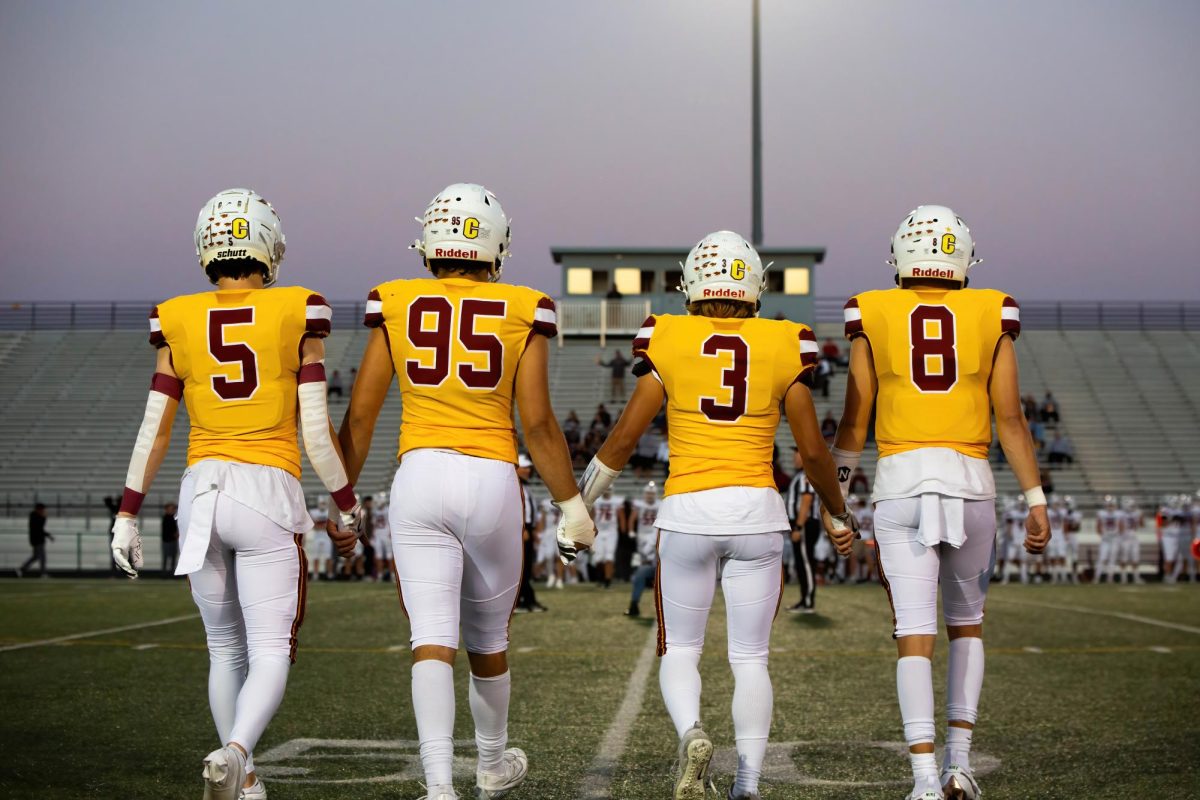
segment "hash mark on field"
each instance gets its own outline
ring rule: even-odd
[[[1065,611],[1117,618],[1149,625],[1162,627],[1200,635],[1200,628],[1122,612],[1109,611],[1079,606],[1070,606],[1040,602],[1015,600],[1007,598],[991,598],[1003,603]]]
[[[194,613],[155,621],[73,634],[69,635],[9,645],[0,646],[0,652],[6,652],[62,643],[75,640],[134,630],[160,626],[196,619],[201,615]]]
[[[404,651],[409,649],[408,645],[399,644],[397,645],[393,645],[386,648],[387,652],[399,652]]]
[[[1039,654],[1043,652],[1042,648],[1034,646],[1026,646],[1021,649],[1026,652],[1035,654]]]
[[[1148,649],[1155,653],[1170,654],[1174,652],[1171,648],[1162,646],[1153,646]]]
[[[656,655],[657,629],[652,627],[630,678],[627,691],[610,725],[605,733],[598,751],[580,785],[579,797],[583,800],[605,800],[610,797],[610,789],[613,772],[627,744],[631,727],[642,707],[647,683]]]
[[[535,646],[525,646],[516,648],[515,653],[529,653],[537,650],[538,648]]]
[[[157,648],[159,645],[155,643],[146,643],[133,646],[132,649],[136,651],[143,651]]]

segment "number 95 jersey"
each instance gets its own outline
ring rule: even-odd
[[[647,318],[633,343],[635,375],[653,374],[662,384],[666,395],[670,469],[663,497],[724,487],[775,487],[772,466],[774,440],[781,416],[781,404],[785,393],[796,381],[809,382],[816,364],[818,348],[813,331],[800,323],[754,318],[718,318],[690,315],[660,315]]]
[[[1014,299],[992,289],[917,290],[895,289],[860,293],[845,305],[845,330],[848,338],[866,337],[870,345],[878,382],[876,433],[880,458],[921,448],[949,448],[969,457],[986,459],[991,439],[991,410],[988,386],[999,337],[1020,335],[1019,309]]]
[[[555,304],[549,297],[530,288],[458,278],[436,279],[399,279],[378,286],[369,293],[364,324],[384,331],[401,390],[402,412],[398,457],[418,448],[450,449],[466,455],[517,463],[517,440],[513,417],[514,382],[519,362],[532,335],[557,336]]]
[[[184,385],[183,397],[191,424],[188,454],[189,467],[206,458],[281,468],[299,479],[301,473],[297,423],[297,387],[301,343],[306,336],[325,337],[330,332],[331,310],[322,296],[301,287],[274,287],[256,290],[214,291],[177,297],[155,306],[150,315],[150,343],[157,347],[170,347],[173,367]]]

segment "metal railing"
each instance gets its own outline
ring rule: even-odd
[[[611,300],[603,299],[598,301],[562,300],[556,302],[559,330],[566,335],[582,335],[599,336],[601,348],[605,346],[607,335],[631,336],[637,333],[642,323],[653,312],[650,300]],[[563,337],[559,337],[559,346],[563,344]]]

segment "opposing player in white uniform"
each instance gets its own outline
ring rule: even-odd
[[[611,588],[620,527],[624,513],[625,497],[613,495],[610,490],[595,502],[594,519],[596,527],[596,538],[593,546],[592,565],[600,570],[600,584],[606,589]]]
[[[854,582],[859,583],[869,582],[875,578],[876,570],[875,562],[874,515],[872,507],[864,502],[861,497],[852,494],[847,497],[848,506],[854,514],[859,524],[859,536],[853,543]]]
[[[1004,523],[1006,534],[1007,549],[1005,567],[1015,562],[1018,566],[1019,581],[1023,584],[1028,583],[1028,556],[1023,546],[1025,526],[1028,515],[1028,505],[1024,496],[1018,496],[1004,513]],[[1005,584],[1009,583],[1010,573],[1006,568],[1002,575],[1001,583]]]
[[[1051,539],[1046,552],[1046,559],[1049,566],[1052,582],[1056,584],[1064,584],[1068,582],[1067,553],[1067,533],[1069,512],[1062,497],[1055,495],[1050,499],[1048,517],[1051,533]]]
[[[1078,509],[1073,496],[1065,496],[1063,500],[1065,506],[1066,554],[1070,582],[1077,585],[1079,577],[1078,575],[1079,555],[1078,537],[1083,525],[1083,515]]]
[[[658,534],[656,523],[660,507],[656,484],[652,481],[645,486],[642,497],[633,501],[633,517],[628,535],[636,539],[636,553],[639,563],[632,576],[631,603],[625,614],[631,617],[640,617],[639,602],[647,584],[654,579],[657,566],[657,554]]]
[[[1170,584],[1177,583],[1189,559],[1193,520],[1188,496],[1171,495],[1164,498],[1159,514],[1162,521],[1162,551],[1164,566],[1164,582]]]
[[[208,693],[211,712],[222,745],[203,760],[204,800],[262,800],[267,792],[255,775],[252,752],[282,700],[304,613],[306,586],[304,539],[312,526],[300,483],[299,426],[311,464],[339,507],[342,526],[352,525],[358,509],[327,415],[323,339],[330,331],[331,310],[320,295],[299,287],[274,287],[285,244],[278,215],[263,197],[243,188],[218,193],[202,207],[193,238],[201,267],[216,291],[177,297],[155,306],[150,318],[150,343],[158,348],[156,371],[128,471],[123,498],[113,529],[112,549],[115,562],[133,579],[143,562],[136,515],[168,449],[173,419],[181,399],[185,399],[191,425],[186,472],[181,483],[178,520],[182,538],[177,574],[186,575],[206,632],[209,657]]]
[[[393,480],[389,517],[399,596],[410,621],[412,654],[412,696],[428,800],[452,800],[457,797],[452,782],[455,705],[454,666],[461,637],[470,665],[469,700],[478,752],[475,788],[477,800],[496,800],[523,782],[529,762],[520,748],[506,748],[511,681],[507,660],[510,621],[521,581],[525,511],[517,473],[518,453],[514,417],[518,409],[531,461],[564,514],[559,527],[559,551],[568,559],[593,543],[594,525],[576,487],[568,448],[549,401],[548,340],[557,335],[555,303],[541,292],[497,282],[511,243],[509,221],[494,194],[477,184],[451,184],[433,199],[420,219],[422,235],[415,245],[432,277],[388,281],[369,292],[364,323],[372,328],[340,434],[350,474],[356,477],[364,464],[378,415],[395,375],[401,390],[400,463]]]
[[[306,536],[306,551],[309,558],[309,578],[315,580],[325,577],[329,579],[333,577],[334,554],[332,541],[326,533],[327,524],[329,520],[328,499],[321,496],[314,508],[308,510],[314,527]]]
[[[756,799],[773,709],[772,687],[767,667],[771,627],[781,598],[783,532],[791,529],[787,511],[773,479],[773,445],[783,409],[799,446],[809,478],[824,501],[827,524],[836,529],[839,549],[848,554],[854,534],[853,517],[845,508],[830,455],[819,429],[809,388],[818,349],[812,330],[796,323],[757,318],[758,300],[764,286],[764,270],[756,251],[739,235],[726,231],[708,235],[690,251],[682,272],[688,315],[653,315],[645,321],[633,343],[637,387],[610,435],[583,475],[581,489],[588,504],[605,494],[665,401],[670,454],[670,472],[655,524],[659,531],[656,601],[659,625],[660,684],[665,704],[679,738],[675,800],[701,800],[714,745],[700,724],[700,660],[717,576],[723,588],[728,624],[728,656],[734,676],[733,723],[739,766],[729,797],[741,800]]]
[[[1122,499],[1121,510],[1123,524],[1118,545],[1118,559],[1123,583],[1145,583],[1139,572],[1140,560],[1140,544],[1138,536],[1143,523],[1143,515],[1134,497],[1128,495]]]
[[[388,498],[386,494],[380,494],[374,505],[369,523],[372,531],[372,546],[374,553],[375,565],[375,576],[377,580],[391,579],[393,554],[390,531],[388,523]]]
[[[1106,579],[1111,582],[1117,582],[1117,565],[1120,541],[1125,525],[1125,518],[1114,496],[1108,495],[1103,498],[1102,508],[1097,511],[1096,526],[1100,539],[1094,582],[1101,583]]]
[[[539,505],[537,556],[537,562],[547,583],[547,588],[555,588],[562,589],[564,585],[563,573],[565,568],[559,557],[556,536],[556,531],[560,516],[557,505],[549,498],[544,498]]]
[[[1019,308],[1013,299],[997,291],[966,289],[968,267],[975,263],[971,233],[951,208],[922,205],[902,221],[891,242],[898,288],[859,294],[845,305],[846,334],[852,339],[845,408],[833,450],[840,476],[848,478],[859,462],[874,408],[879,453],[873,491],[878,568],[892,604],[898,658],[896,675],[899,703],[914,781],[910,799],[977,798],[980,792],[968,762],[983,676],[983,609],[996,548],[995,486],[988,459],[992,435],[992,409],[1000,442],[1030,506],[1024,547],[1031,553],[1042,552],[1049,536],[1045,499],[1029,429],[1022,410],[1014,340],[1020,333]],[[938,628],[939,587],[949,643],[946,756],[940,775],[934,753],[935,731],[931,660]]]

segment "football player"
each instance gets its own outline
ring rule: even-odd
[[[1028,568],[1029,559],[1023,548],[1025,524],[1029,514],[1029,507],[1026,498],[1022,495],[1013,499],[1012,503],[1005,512],[1004,523],[1007,533],[1006,539],[1007,547],[1005,566],[1015,562],[1018,566],[1018,572],[1020,583],[1025,584],[1029,583]],[[1009,583],[1011,573],[1006,568],[1002,572],[1002,584]]]
[[[546,588],[562,589],[565,585],[563,578],[564,566],[558,556],[557,540],[555,534],[559,519],[558,509],[551,498],[544,498],[539,505],[537,536],[537,562],[546,581]]]
[[[1078,567],[1079,557],[1078,538],[1083,522],[1083,515],[1077,508],[1074,498],[1070,496],[1064,496],[1064,502],[1066,513],[1065,527],[1066,533],[1066,548],[1067,566],[1070,580],[1072,584],[1078,584]]]
[[[1051,539],[1047,549],[1046,556],[1049,566],[1052,582],[1058,584],[1068,582],[1067,565],[1067,529],[1069,512],[1063,499],[1060,495],[1054,495],[1049,502],[1048,517],[1051,533]]]
[[[1118,506],[1117,499],[1111,495],[1105,495],[1102,508],[1097,511],[1096,525],[1100,540],[1094,579],[1094,583],[1101,583],[1107,578],[1109,582],[1117,582],[1117,567],[1119,543],[1125,527],[1125,518]]]
[[[389,520],[401,606],[410,619],[412,655],[412,696],[429,800],[451,800],[455,706],[453,666],[461,634],[470,661],[470,703],[477,743],[476,797],[486,800],[502,797],[523,781],[529,764],[520,748],[506,749],[510,680],[507,658],[509,623],[522,573],[522,498],[516,470],[518,447],[513,415],[518,405],[527,448],[539,473],[563,513],[559,539],[561,557],[570,559],[593,542],[594,526],[576,486],[567,445],[551,408],[548,383],[548,340],[557,335],[555,304],[549,297],[527,288],[498,283],[511,244],[509,222],[496,196],[480,185],[456,183],[439,192],[419,219],[422,235],[414,245],[431,277],[393,280],[375,287],[368,296],[365,323],[371,330],[340,435],[352,479],[361,471],[381,407],[394,375],[398,379],[402,402],[398,468],[392,484]]]
[[[689,252],[682,274],[688,314],[649,316],[633,342],[637,387],[612,432],[585,472],[581,484],[586,504],[595,503],[609,488],[630,457],[638,441],[666,401],[671,469],[655,524],[659,530],[656,606],[658,618],[661,691],[679,737],[679,766],[674,793],[676,800],[703,798],[713,745],[700,723],[700,660],[717,574],[720,578],[727,608],[729,659],[734,676],[733,719],[739,763],[730,798],[756,798],[774,704],[767,664],[771,626],[781,598],[783,532],[790,530],[788,515],[773,478],[773,444],[783,408],[801,452],[809,478],[823,498],[827,524],[836,528],[840,550],[848,554],[855,527],[838,489],[832,460],[820,432],[808,386],[819,351],[812,331],[805,325],[756,317],[765,276],[758,254],[741,236],[724,230],[705,237]]]
[[[335,558],[332,541],[326,533],[327,524],[330,518],[327,498],[321,497],[314,508],[308,510],[313,522],[313,529],[306,536],[306,553],[310,559],[309,568],[309,579],[314,580],[324,577],[332,579]]]
[[[658,534],[656,522],[660,507],[656,484],[651,480],[645,487],[642,498],[633,501],[633,522],[629,536],[636,538],[636,551],[640,562],[631,579],[632,587],[630,607],[624,614],[631,617],[640,617],[639,602],[647,584],[653,581],[657,565],[657,554]]]
[[[594,517],[597,531],[592,554],[592,564],[600,570],[600,584],[606,589],[610,589],[614,570],[619,531],[623,521],[625,498],[621,496],[614,496],[609,490],[595,502]]]
[[[285,242],[278,215],[265,199],[248,189],[230,189],[217,194],[201,209],[194,236],[200,266],[216,290],[173,298],[156,306],[150,314],[150,343],[157,348],[157,363],[143,420],[132,455],[111,545],[116,563],[133,579],[143,562],[136,515],[165,455],[177,406],[184,398],[191,425],[186,471],[182,481],[178,517],[182,538],[177,574],[186,575],[206,631],[210,663],[208,687],[211,711],[222,745],[203,760],[206,800],[266,797],[250,756],[281,702],[304,613],[307,572],[303,538],[313,525],[301,487],[297,419],[311,464],[337,503],[343,528],[351,526],[358,507],[327,414],[323,339],[330,331],[331,309],[320,295],[301,287],[274,287]]]
[[[852,494],[847,497],[847,501],[859,524],[859,536],[853,543],[851,575],[856,583],[867,583],[875,578],[874,538],[874,517],[872,508],[864,503],[859,496]]]
[[[1024,548],[1040,554],[1048,542],[1049,527],[1036,457],[1020,399],[1015,344],[1020,328],[1018,303],[999,291],[966,289],[974,248],[969,229],[949,207],[921,206],[906,216],[891,240],[897,288],[855,295],[845,306],[845,334],[852,340],[845,406],[833,453],[841,476],[849,476],[860,461],[873,406],[877,408],[876,431],[879,453],[873,491],[877,567],[892,606],[898,657],[896,676],[900,708],[914,780],[910,799],[975,798],[980,794],[968,761],[984,669],[982,622],[996,539],[995,484],[988,460],[993,408],[1000,443],[1029,505]],[[937,608],[939,584],[949,644],[946,756],[940,776],[934,753],[935,729],[931,662],[938,625]]]
[[[1138,535],[1143,523],[1143,516],[1135,498],[1131,496],[1122,497],[1121,508],[1123,526],[1118,545],[1118,559],[1123,583],[1145,583],[1139,572],[1140,560],[1140,543]]]
[[[1189,554],[1192,536],[1189,504],[1187,496],[1170,495],[1164,498],[1159,514],[1162,521],[1161,547],[1164,565],[1164,583],[1173,584],[1177,582],[1182,573]]]

